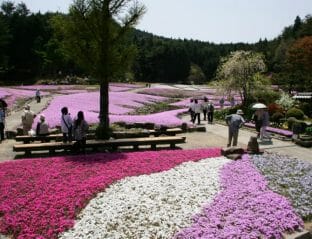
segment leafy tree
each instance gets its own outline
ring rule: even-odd
[[[100,84],[100,124],[97,132],[99,137],[108,137],[107,132],[109,132],[109,112],[108,83],[122,72],[129,68],[134,50],[124,41],[127,34],[138,21],[145,11],[145,7],[134,0],[75,0],[69,10],[68,16],[59,16],[54,19],[54,26],[62,33],[64,46],[70,56],[94,78],[98,80]]]
[[[0,73],[5,73],[8,69],[7,70],[8,64],[8,49],[9,41],[11,37],[9,31],[9,29],[5,21],[4,20],[3,15],[0,14],[0,33],[1,31],[0,38]]]
[[[241,96],[243,105],[247,105],[252,98],[252,93],[257,87],[257,85],[261,84],[260,79],[262,79],[255,74],[257,73],[264,72],[266,68],[262,54],[250,51],[236,51],[231,53],[229,57],[224,58],[218,69],[217,76],[219,80],[219,84],[223,90],[229,94],[232,91],[238,91]]]
[[[287,66],[287,70],[292,79],[296,80],[295,84],[295,88],[299,90],[312,90],[312,79],[311,75],[312,69],[312,36],[306,36],[295,41],[288,50],[286,57]]]
[[[206,79],[205,80],[205,76],[202,70],[199,66],[195,64],[191,64],[190,73],[188,77],[189,84],[190,83],[198,84],[202,84],[204,83]]]

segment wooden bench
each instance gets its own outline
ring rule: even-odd
[[[28,135],[16,136],[15,139],[17,142],[22,142],[26,144],[31,143],[29,142],[40,141],[44,142],[57,141],[62,141],[63,139],[63,134],[49,134],[51,135],[43,136],[30,136]],[[87,134],[87,139],[93,139],[95,138],[95,134],[91,133],[92,134]]]
[[[148,130],[140,132],[114,132],[112,136],[114,138],[120,139],[121,138],[132,138],[145,137],[149,137],[150,135],[157,136],[155,137],[162,135],[162,134],[170,136],[175,136],[175,135],[183,132],[181,128],[171,128],[164,131],[152,130]],[[18,142],[28,143],[36,141],[46,142],[55,141],[62,141],[64,135],[60,134],[49,134],[51,135],[43,136],[27,136],[29,135],[16,136],[15,139]],[[95,133],[90,133],[88,134],[87,135],[87,139],[95,139]]]
[[[90,148],[94,150],[103,147],[115,150],[122,146],[131,146],[135,149],[139,149],[139,146],[146,145],[150,145],[152,149],[156,149],[156,145],[166,145],[166,144],[170,145],[170,148],[175,148],[175,145],[181,143],[185,143],[185,137],[172,136],[168,136],[162,137],[154,137],[132,138],[117,139],[105,140],[87,140],[85,148]],[[43,151],[47,150],[51,153],[53,153],[57,150],[72,150],[74,142],[69,143],[57,142],[49,142],[45,143],[39,143],[21,144],[17,144],[13,146],[13,151],[18,152],[25,152],[25,154],[30,155],[32,151]]]

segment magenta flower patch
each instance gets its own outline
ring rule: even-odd
[[[0,179],[1,183],[0,192],[0,232],[4,234],[11,235],[18,238],[56,238],[58,234],[68,229],[73,226],[75,217],[87,203],[91,199],[99,192],[104,190],[107,186],[116,181],[125,177],[153,173],[168,170],[184,162],[191,161],[197,161],[204,158],[220,156],[220,149],[215,148],[211,149],[191,150],[165,150],[156,152],[152,151],[129,153],[109,153],[89,155],[85,158],[80,156],[33,159],[5,162],[0,164]]]
[[[303,227],[303,221],[294,211],[289,201],[269,189],[267,183],[264,178],[255,168],[250,161],[246,154],[242,160],[233,162],[225,165],[221,172],[221,183],[223,190],[210,205],[205,206],[200,214],[194,216],[194,222],[192,226],[183,230],[175,235],[175,239],[190,238],[242,238],[246,239],[263,238],[282,238],[282,233],[286,231],[292,231]]]
[[[285,136],[287,137],[291,137],[293,134],[293,132],[288,130],[281,129],[272,127],[267,127],[267,131],[270,132]],[[254,124],[250,122],[246,123],[245,122],[244,126],[252,128],[255,128],[255,124]]]

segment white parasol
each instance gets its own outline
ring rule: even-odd
[[[266,109],[267,107],[265,104],[261,103],[255,103],[252,107],[252,109]]]

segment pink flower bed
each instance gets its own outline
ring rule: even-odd
[[[50,127],[54,127],[60,123],[60,118],[61,114],[60,112],[62,107],[67,106],[72,116],[75,117],[80,110],[83,111],[86,119],[90,123],[98,123],[99,107],[99,92],[88,92],[90,93],[85,93],[66,95],[55,97],[51,102],[47,109],[42,112],[46,117],[46,121],[49,123]],[[109,92],[109,108],[110,114],[115,115],[126,114],[131,111],[135,108],[142,106],[147,103],[151,103],[159,101],[163,101],[167,98],[156,96],[151,96],[129,92]],[[34,123],[34,128],[38,119]]]
[[[13,106],[16,102],[18,99],[33,98],[35,97],[35,91],[33,90],[26,90],[3,87],[0,87],[0,98],[4,99],[8,105],[9,108],[13,107]],[[47,95],[50,93],[46,92],[44,92],[40,95]]]
[[[30,90],[35,90],[37,89],[46,91],[53,90],[61,90],[70,89],[74,89],[82,86],[72,85],[22,85],[24,86],[20,86],[14,87],[14,88]]]
[[[80,211],[87,203],[91,199],[99,192],[103,190],[112,183],[125,177],[147,174],[168,170],[177,165],[189,161],[197,161],[204,158],[220,156],[220,148],[211,148],[213,149],[181,150],[165,150],[156,152],[152,151],[128,153],[108,153],[89,155],[85,158],[81,156],[56,157],[41,159],[31,159],[5,162],[0,164],[0,179],[1,183],[0,192],[0,232],[3,234],[12,235],[17,238],[57,238],[58,234],[68,229],[74,225],[74,219]]]
[[[181,126],[183,122],[192,125],[188,122],[186,122],[178,117],[179,114],[185,113],[188,109],[179,109],[177,110],[166,111],[164,112],[146,115],[110,115],[110,121],[111,123],[120,122],[126,122],[131,124],[136,123],[153,123],[158,126],[165,125],[169,127],[172,127]]]
[[[263,238],[272,238],[281,239],[283,232],[287,231],[291,232],[295,230],[303,227],[303,221],[294,211],[289,201],[285,198],[271,191],[268,187],[268,183],[252,164],[246,154],[243,159],[225,165],[221,172],[221,183],[223,190],[215,199],[211,204],[203,208],[202,213],[194,216],[194,222],[192,226],[183,230],[175,235],[175,239],[190,238],[221,238],[242,238],[246,239]]]
[[[278,134],[288,137],[291,137],[293,134],[293,132],[288,130],[281,129],[272,127],[267,127],[267,131]],[[252,128],[255,128],[255,124],[251,123],[252,122],[248,122],[244,124],[244,126]]]

